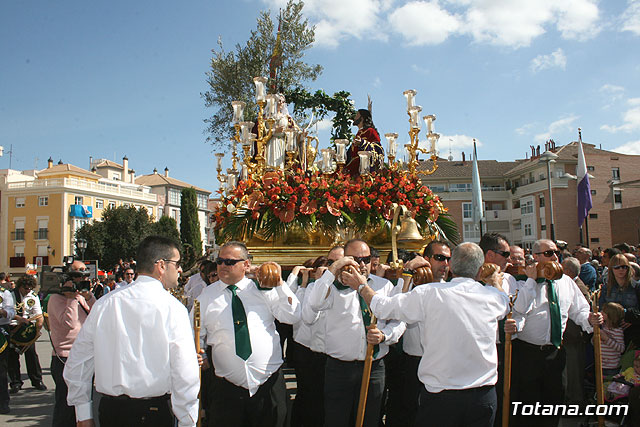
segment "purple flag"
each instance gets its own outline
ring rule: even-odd
[[[592,207],[592,202],[590,184],[581,138],[579,139],[578,146],[578,154],[577,177],[578,182],[577,185],[577,194],[578,216],[578,225],[581,227],[589,211]]]

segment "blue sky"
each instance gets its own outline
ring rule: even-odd
[[[372,96],[374,121],[380,133],[399,132],[401,144],[409,140],[404,89],[415,89],[424,114],[435,114],[441,156],[459,158],[461,151],[470,152],[473,137],[479,141],[479,159],[511,160],[525,157],[530,145],[543,145],[548,137],[563,145],[577,139],[577,127],[583,128],[583,140],[612,150],[640,155],[640,1],[554,0],[453,0],[427,1],[357,0],[308,0],[304,13],[316,27],[316,43],[306,56],[308,62],[324,65],[324,73],[310,88],[330,92],[349,90],[358,108],[366,108],[367,94]],[[9,168],[8,148],[13,144],[13,169],[45,168],[48,157],[88,168],[89,156],[120,161],[125,154],[138,175],[169,167],[171,176],[213,191],[218,188],[213,150],[205,141],[203,120],[213,112],[205,108],[199,93],[207,90],[205,72],[219,36],[227,48],[245,42],[260,10],[270,8],[275,14],[284,0],[195,1],[179,2],[152,0],[94,2],[62,0],[57,2],[3,0],[0,4],[0,142],[6,149],[0,168]],[[325,123],[317,127],[323,146],[329,142]]]

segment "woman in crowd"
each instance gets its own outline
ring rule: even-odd
[[[638,282],[633,279],[633,274],[628,259],[623,255],[619,254],[612,257],[609,262],[608,279],[607,284],[603,286],[600,299],[601,306],[608,302],[614,302],[623,306],[626,311],[624,321],[622,326],[625,332],[625,344],[632,340],[638,345],[640,342],[640,299],[638,293]]]

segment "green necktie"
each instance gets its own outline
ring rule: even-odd
[[[365,328],[365,337],[367,332],[366,327],[371,325],[371,312],[366,302],[363,297],[358,294],[358,295],[362,317]],[[343,290],[350,289],[349,287],[342,284],[339,281],[335,280],[333,284],[339,290]],[[373,355],[374,359],[378,355],[379,351],[379,345],[375,345]]]
[[[232,313],[234,325],[235,339],[236,354],[244,360],[248,359],[252,352],[247,320],[246,313],[242,301],[236,294],[237,286],[235,285],[230,285],[226,288],[232,292]]]
[[[558,302],[558,297],[553,280],[543,280],[546,282],[547,296],[549,307],[551,323],[551,343],[558,348],[561,346],[562,340],[562,327],[560,310]]]

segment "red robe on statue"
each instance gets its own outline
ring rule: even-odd
[[[371,151],[373,154],[370,160],[370,171],[376,171],[381,167],[384,161],[384,150],[380,142],[380,136],[375,128],[368,128],[359,130],[347,152],[347,157],[345,169],[351,176],[355,176],[359,175],[360,159],[358,155],[358,151]]]

